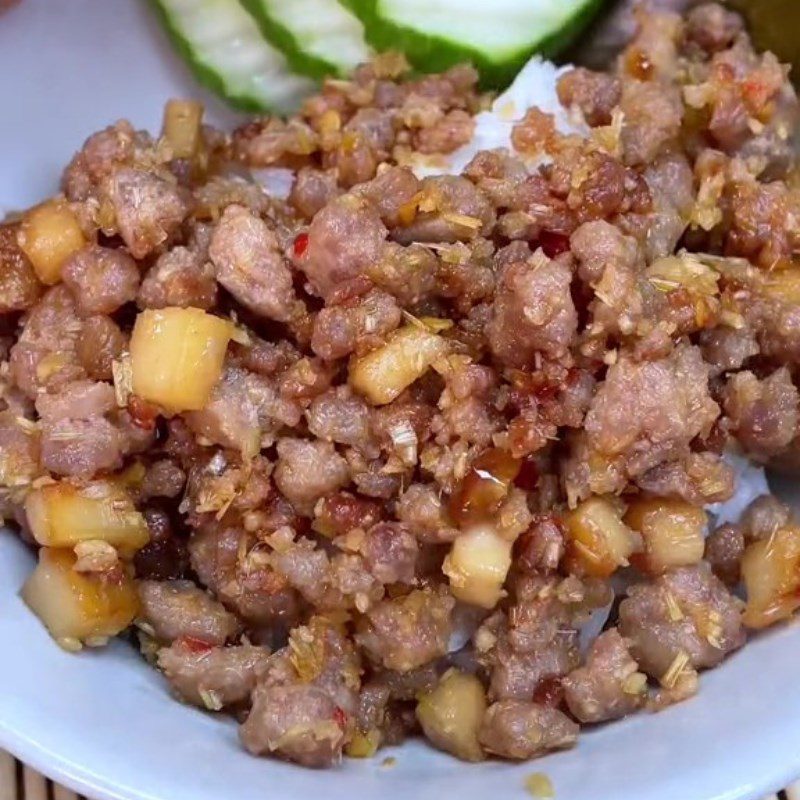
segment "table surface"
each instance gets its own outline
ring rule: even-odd
[[[0,750],[0,800],[86,800],[72,791],[52,782],[41,774],[19,762],[10,754]],[[800,781],[777,794],[768,796],[762,800],[800,800]]]

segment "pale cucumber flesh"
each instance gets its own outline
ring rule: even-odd
[[[154,4],[159,11],[173,40],[200,80],[225,96],[235,105],[247,110],[265,110],[286,111],[295,107],[301,98],[313,89],[313,83],[306,79],[292,74],[282,53],[263,39],[255,22],[237,0],[154,0]]]
[[[257,21],[264,37],[281,49],[295,70],[318,78],[333,74],[346,77],[357,65],[369,59],[370,51],[365,41],[363,26],[359,19],[336,0],[245,0],[241,1]]]

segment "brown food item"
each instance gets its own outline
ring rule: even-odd
[[[18,244],[18,224],[1,224],[0,229],[0,313],[5,314],[14,311],[23,311],[34,304],[42,292],[42,287],[30,262]]]
[[[197,586],[188,581],[161,582],[157,581],[140,581],[138,586],[140,602],[140,618],[149,628],[156,639],[167,644],[184,636],[211,645],[222,646],[239,632],[239,623],[237,618]]]
[[[368,655],[388,669],[406,672],[445,654],[451,631],[451,612],[456,602],[449,595],[425,590],[415,590],[404,597],[382,601],[369,611],[361,624],[357,639]]]
[[[645,703],[647,682],[646,676],[639,672],[637,663],[631,656],[625,641],[616,628],[603,632],[593,643],[587,657],[586,664],[570,673],[562,681],[567,705],[571,712],[580,722],[587,723],[605,721],[618,718],[633,712]]]
[[[731,447],[759,463],[795,471],[800,463],[800,266],[800,193],[793,147],[800,109],[784,69],[772,55],[755,52],[737,15],[708,2],[683,15],[663,12],[680,0],[665,0],[630,16],[630,42],[605,72],[579,67],[563,73],[554,89],[571,118],[587,121],[585,135],[560,131],[552,108],[514,108],[510,149],[477,152],[461,174],[430,175],[439,159],[468,141],[489,98],[479,95],[473,68],[412,77],[397,55],[380,55],[344,80],[328,80],[294,117],[255,119],[228,135],[203,124],[199,103],[170,101],[160,139],[121,121],[89,137],[64,171],[61,194],[0,225],[0,511],[41,554],[24,598],[65,648],[97,645],[134,623],[144,655],[162,669],[174,692],[188,703],[237,715],[245,749],[315,767],[364,756],[415,733],[462,759],[532,758],[575,742],[579,727],[686,700],[699,689],[698,670],[714,667],[745,642],[746,632],[788,619],[800,606],[800,535],[790,510],[772,495],[755,499],[742,516],[704,536],[715,509],[738,491]],[[288,201],[274,197],[246,171],[278,166],[294,176]]]
[[[185,307],[192,306],[204,309],[212,308],[216,304],[218,290],[212,265],[193,249],[181,246],[177,246],[161,255],[143,278],[137,298],[138,305],[143,308],[164,308],[170,306]]]
[[[190,210],[190,203],[185,191],[166,180],[147,171],[125,167],[115,170],[110,176],[107,189],[110,202],[115,214],[117,227],[131,254],[138,259],[148,255],[167,240],[182,222]]]
[[[712,573],[707,564],[694,567],[681,567],[665,574],[650,584],[636,584],[629,590],[628,597],[619,605],[620,632],[632,641],[631,652],[647,674],[661,680],[679,656],[686,657],[685,664],[696,669],[712,667],[719,663],[727,653],[740,647],[744,642],[739,603]]]
[[[229,204],[214,231],[209,247],[209,255],[216,268],[216,280],[232,293],[237,300],[261,316],[285,322],[298,312],[298,308],[293,289],[291,273],[283,261],[277,238],[267,225],[246,208]]]
[[[62,281],[73,292],[79,313],[84,317],[101,314],[110,315],[126,303],[135,299],[139,285],[139,272],[133,259],[122,251],[96,246],[89,246],[76,252],[69,257],[62,267]]]
[[[479,741],[485,750],[501,757],[516,760],[526,760],[538,757],[551,750],[564,749],[573,746],[577,739],[578,725],[557,709],[520,700],[501,700],[488,707],[479,734]]]
[[[269,653],[265,649],[245,644],[228,647],[213,646],[184,637],[158,652],[158,665],[163,671],[175,694],[182,700],[207,710],[218,711],[224,707],[248,701],[255,684],[258,671],[266,663]]]

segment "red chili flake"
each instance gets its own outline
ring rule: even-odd
[[[204,640],[188,635],[179,637],[178,641],[183,648],[193,653],[205,653],[213,649],[215,646],[209,643]]]
[[[151,431],[155,429],[158,416],[158,411],[157,407],[150,403],[135,395],[130,395],[128,400],[127,409],[131,417],[133,424],[142,429],[147,431]]]
[[[346,724],[346,715],[344,711],[340,706],[336,706],[333,713],[333,718],[335,723],[344,731]]]
[[[538,242],[547,257],[552,258],[570,250],[569,239],[566,235],[545,230],[540,233]]]
[[[742,82],[742,93],[747,104],[752,112],[757,113],[761,111],[767,103],[773,93],[772,88],[763,81],[756,78],[748,78]]]
[[[307,249],[309,238],[307,233],[303,232],[296,237],[293,244],[294,255],[299,258],[303,256]]]

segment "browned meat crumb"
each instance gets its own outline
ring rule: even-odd
[[[308,230],[305,250],[297,257],[297,265],[305,274],[316,292],[327,298],[338,285],[364,273],[369,265],[378,259],[387,231],[373,205],[353,194],[346,194],[333,200],[315,215]]]
[[[415,590],[406,596],[384,600],[368,611],[361,624],[356,640],[371,658],[389,669],[405,672],[445,654],[451,632],[451,613],[455,603],[451,596],[426,590]]]
[[[137,298],[138,305],[143,308],[185,307],[212,308],[217,301],[217,286],[212,265],[193,249],[178,246],[162,254],[143,278]]]
[[[583,114],[588,124],[592,126],[607,125],[611,123],[613,110],[619,105],[621,97],[621,83],[615,76],[578,67],[562,75],[557,84],[557,89],[560,102],[566,107],[577,106]]]
[[[301,439],[285,438],[278,441],[278,460],[275,472],[275,483],[288,500],[302,508],[311,508],[320,497],[344,486],[349,482],[349,470],[346,462],[336,451],[332,444],[321,441],[310,441]]]
[[[0,314],[7,314],[14,311],[23,311],[31,307],[39,298],[43,289],[30,262],[20,248],[17,241],[19,224],[1,224],[0,229]]]
[[[491,705],[486,712],[479,734],[480,743],[489,752],[508,759],[525,760],[540,756],[551,750],[564,749],[573,746],[577,739],[578,725],[557,709],[522,700],[501,700]]]
[[[240,552],[248,553],[255,543],[244,531],[233,528],[221,528],[217,525],[209,524],[192,535],[189,544],[191,563],[201,582],[215,593],[220,600],[251,624],[259,626],[290,624],[296,621],[299,612],[297,595],[284,578],[267,565],[258,565],[254,568],[240,560]]]
[[[589,723],[615,719],[631,713],[642,706],[646,698],[647,677],[638,671],[638,665],[629,652],[625,641],[616,628],[604,632],[592,643],[585,665],[573,671],[563,679],[565,700],[570,711],[580,722]]]
[[[189,213],[191,204],[185,191],[166,180],[144,170],[123,167],[112,172],[107,183],[108,196],[116,218],[116,226],[134,258],[143,258],[165,242],[175,231]]]
[[[746,542],[768,539],[774,535],[776,531],[788,523],[792,517],[789,507],[772,495],[761,495],[751,502],[742,514],[739,524],[742,529]]]
[[[178,639],[174,643],[158,652],[158,665],[163,671],[174,692],[184,701],[208,710],[218,711],[225,707],[247,701],[256,683],[257,674],[267,661],[269,654],[267,650],[246,644],[227,647],[211,646],[195,642],[191,639]]]
[[[91,379],[110,381],[113,377],[113,362],[121,357],[127,346],[127,337],[113,319],[104,315],[89,316],[83,321],[76,345],[76,352],[79,362]]]
[[[30,312],[24,322],[22,330],[10,353],[9,362],[10,374],[16,386],[34,400],[40,389],[52,391],[58,390],[68,383],[86,377],[86,371],[79,362],[76,350],[77,342],[82,327],[71,292],[63,286],[56,286],[49,290],[42,299]]]
[[[500,274],[494,305],[494,313],[487,332],[492,353],[502,362],[514,367],[523,367],[531,364],[535,354],[556,358],[564,354],[568,343],[574,335],[577,327],[577,315],[570,293],[571,272],[568,264],[558,260],[549,260],[542,251],[537,251],[526,261],[507,264]]]
[[[253,706],[240,732],[242,743],[252,753],[258,755],[275,754],[308,767],[324,767],[338,762],[346,738],[340,720],[339,709],[327,693],[312,685],[301,684],[285,686],[275,686],[259,684],[253,694]]]
[[[784,366],[760,382],[752,372],[742,371],[732,376],[728,382],[724,400],[725,408],[733,433],[747,454],[758,459],[765,460],[783,451],[796,436],[798,425],[798,392],[786,368]]]
[[[710,565],[715,575],[729,587],[734,587],[739,583],[740,575],[740,562],[745,549],[745,535],[739,526],[731,524],[724,524],[709,534],[706,541],[704,558]]]
[[[140,618],[148,627],[148,632],[161,642],[169,643],[183,636],[211,645],[222,646],[240,631],[240,624],[237,618],[201,589],[189,581],[141,581],[138,588],[141,605]]]
[[[662,680],[678,656],[686,656],[688,666],[696,668],[708,668],[716,665],[731,651],[744,644],[739,602],[712,573],[708,565],[702,564],[696,567],[679,568],[660,577],[650,584],[636,584],[629,590],[628,597],[621,603],[619,611],[621,633],[632,641],[631,652],[646,673],[652,677]]]
[[[83,317],[101,314],[111,314],[125,304],[136,298],[140,278],[137,266],[133,259],[122,251],[96,246],[89,246],[74,254],[62,267],[62,278],[65,284],[73,293],[78,311]]]
[[[401,309],[392,295],[377,289],[369,289],[366,293],[350,298],[339,304],[325,307],[316,315],[311,341],[311,348],[320,357],[329,361],[344,357],[358,350],[370,349],[382,343],[386,335],[399,326],[402,318]]]
[[[800,108],[785,69],[773,55],[756,53],[738,16],[711,2],[671,14],[683,0],[660,0],[629,17],[630,41],[603,73],[579,67],[563,72],[555,90],[570,119],[586,122],[585,135],[560,132],[551,109],[515,109],[510,148],[476,153],[461,175],[414,174],[472,139],[476,113],[488,107],[472,68],[460,65],[440,75],[412,76],[402,56],[381,54],[346,79],[328,80],[294,117],[255,119],[228,134],[203,125],[196,154],[176,159],[168,127],[158,139],[122,120],[90,136],[66,167],[54,208],[77,244],[64,258],[30,212],[0,225],[0,515],[17,523],[26,542],[46,541],[65,512],[81,569],[103,563],[108,590],[131,581],[142,652],[160,667],[176,695],[199,707],[236,714],[247,751],[323,767],[418,734],[466,758],[532,758],[575,743],[579,727],[683,701],[699,689],[699,671],[715,666],[745,642],[739,586],[748,589],[747,625],[759,623],[773,600],[782,611],[797,588],[789,547],[796,524],[789,509],[770,494],[753,501],[738,521],[716,526],[700,548],[698,524],[684,532],[678,508],[698,521],[739,490],[730,451],[791,472],[800,466],[798,370],[800,363],[800,208],[795,141]],[[440,708],[415,716],[420,695],[443,704],[470,736],[457,741],[438,724]],[[286,201],[271,195],[259,169],[284,169],[294,180]],[[627,525],[648,517],[646,541]],[[143,337],[157,355],[141,360]]]
[[[300,311],[294,295],[291,274],[281,255],[277,238],[265,222],[243,207],[229,204],[214,231],[209,248],[209,256],[215,267],[217,281],[230,292],[241,303],[261,316],[285,322]]]
[[[326,766],[339,760],[351,719],[357,713],[360,682],[360,664],[352,643],[329,621],[322,617],[311,618],[309,625],[294,629],[288,647],[273,655],[261,674],[253,696],[253,707],[239,731],[245,748],[256,754],[272,753],[307,766]]]

